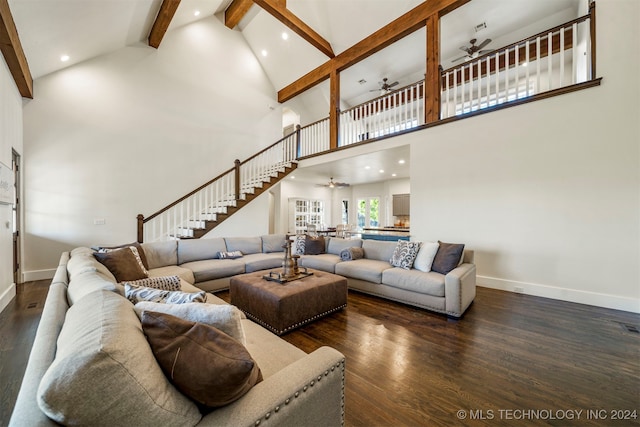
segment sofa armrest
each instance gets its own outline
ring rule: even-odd
[[[445,276],[445,309],[447,315],[457,318],[461,317],[464,312],[475,298],[476,292],[476,268],[475,264],[467,263],[463,263]]]
[[[65,319],[66,312],[69,306],[67,300],[67,289],[64,283],[57,282],[50,286],[29,358],[21,386],[9,424],[10,427],[33,426],[57,426],[58,424],[49,419],[40,409],[37,403],[37,392],[40,382],[46,371],[53,361],[55,357],[57,347],[56,343]],[[62,265],[58,268],[66,269],[66,265]]]
[[[238,401],[213,411],[202,419],[198,426],[211,426],[232,425],[237,426],[274,425],[305,426],[309,425],[338,426],[343,425],[344,415],[344,378],[345,358],[341,353],[331,347],[321,347],[259,383]]]

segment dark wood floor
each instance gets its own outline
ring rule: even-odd
[[[346,387],[346,426],[554,425],[563,426],[617,426],[640,425],[640,335],[627,329],[640,329],[640,315],[482,288],[478,288],[478,296],[462,320],[452,321],[443,316],[353,292],[349,296],[347,309],[287,334],[283,338],[308,352],[324,345],[332,346],[345,354],[347,362]],[[47,282],[34,282],[18,288],[17,298],[0,315],[0,382],[3,388],[0,404],[0,425],[6,425],[15,399],[46,292]],[[228,291],[217,294],[228,301]]]

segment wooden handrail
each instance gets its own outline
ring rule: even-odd
[[[265,152],[283,142],[290,137],[293,133],[284,137],[267,147],[256,153],[250,157],[241,162],[241,165],[246,163],[257,157]]]
[[[148,217],[143,219],[143,223],[145,223],[173,207],[206,187],[226,175],[234,171],[235,167],[232,167],[219,175],[213,179],[204,184],[182,197],[178,199],[164,208],[161,209]],[[137,216],[142,216],[142,213]]]

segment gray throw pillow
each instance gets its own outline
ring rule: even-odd
[[[447,274],[459,265],[464,249],[465,244],[460,244],[444,243],[438,240],[439,247],[430,270],[436,272],[443,274]]]

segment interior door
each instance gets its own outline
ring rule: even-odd
[[[21,283],[21,276],[20,272],[21,262],[20,256],[21,252],[20,247],[20,155],[14,151],[12,153],[12,168],[14,175],[14,199],[12,207],[13,239],[13,269],[14,283]]]

